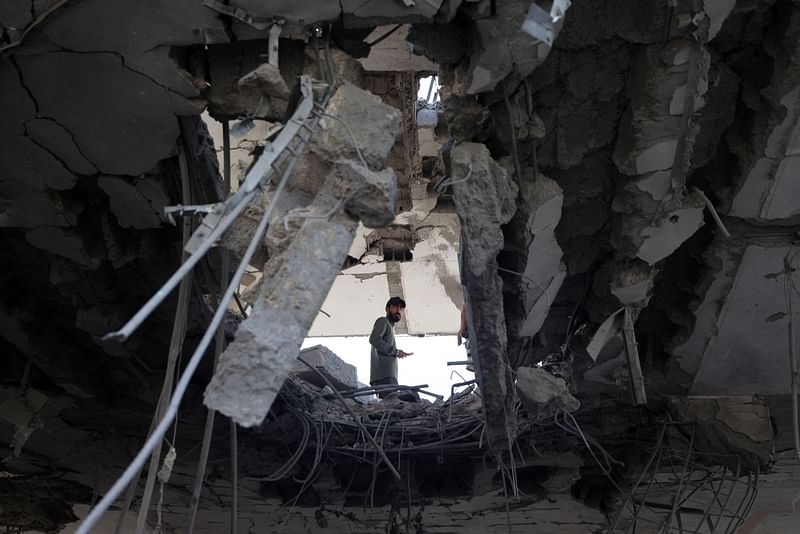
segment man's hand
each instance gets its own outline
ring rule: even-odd
[[[413,353],[408,353],[401,350],[398,350],[397,357],[401,359],[411,355],[413,355]]]

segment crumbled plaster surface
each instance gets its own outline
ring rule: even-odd
[[[536,335],[542,326],[552,303],[566,276],[566,268],[561,261],[562,251],[556,239],[555,230],[560,219],[563,200],[563,193],[557,183],[540,174],[529,192],[530,197],[525,201],[528,212],[528,220],[525,231],[529,237],[524,272],[519,281],[520,286],[525,288],[524,293],[525,307],[528,311],[518,335],[530,337]]]
[[[461,282],[465,289],[469,320],[471,350],[475,352],[486,412],[488,421],[487,436],[490,450],[497,455],[506,446],[508,438],[511,400],[513,396],[510,376],[504,363],[508,357],[506,352],[507,340],[501,280],[497,272],[496,256],[503,247],[503,237],[500,226],[511,220],[516,209],[515,200],[518,190],[507,171],[492,158],[486,146],[475,143],[459,143],[451,151],[451,164],[454,174],[468,179],[452,183],[461,229],[461,251],[462,257]]]
[[[562,411],[575,412],[581,405],[568,390],[564,380],[556,377],[537,367],[518,367],[517,372],[516,391],[529,414],[536,419],[548,418]]]
[[[800,73],[797,59],[799,50],[800,18],[794,10],[783,11],[783,17],[780,23],[771,29],[769,37],[774,45],[765,49],[765,60],[773,65],[772,75],[765,83],[748,78],[743,80],[743,89],[747,91],[749,96],[743,104],[742,115],[757,116],[756,127],[749,130],[739,130],[730,132],[730,142],[739,162],[735,184],[731,192],[733,196],[727,209],[729,214],[738,217],[763,221],[789,219],[798,214],[797,204],[790,201],[797,196],[796,181],[792,179],[792,170],[796,165],[798,119],[800,111],[798,104],[800,93],[796,86]]]
[[[796,247],[777,247],[747,246],[736,257],[722,250],[716,260],[721,267],[697,313],[698,321],[712,321],[708,328],[702,329],[696,327],[692,336],[675,350],[680,366],[690,372],[694,371],[692,364],[700,359],[691,392],[698,395],[729,394],[784,394],[790,391],[790,379],[787,373],[788,365],[787,301],[784,292],[784,258],[798,252]],[[800,313],[795,296],[794,322],[800,321]],[[797,285],[800,281],[796,274],[789,274]]]
[[[699,449],[724,455],[733,452],[741,455],[741,459],[755,469],[768,464],[773,458],[773,433],[767,402],[762,398],[745,396],[739,397],[731,396],[718,398],[708,397],[684,397],[670,400],[670,410],[681,420],[697,424],[697,445]],[[730,466],[735,469],[735,465]]]

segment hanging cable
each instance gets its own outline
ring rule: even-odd
[[[402,24],[397,24],[397,25],[372,41],[365,43],[370,47],[374,46],[378,44],[393,34],[403,26]]]
[[[193,488],[187,532],[192,533],[202,490],[213,431],[215,416],[215,411],[208,409],[199,459]],[[230,193],[231,180],[230,173],[230,136],[229,121],[222,121],[223,143],[223,196],[227,197]],[[219,282],[220,298],[226,284],[230,268],[230,253],[224,248],[221,252],[221,262]],[[215,340],[214,361],[213,367],[215,370],[224,347],[225,335],[223,322],[218,326]],[[231,525],[235,524],[235,507],[231,507]],[[219,305],[227,307],[228,303],[220,301]]]
[[[502,88],[504,100],[509,122],[513,158],[518,185],[522,185],[522,170],[518,152],[516,135],[516,131],[514,127],[512,110],[508,93],[506,79],[502,80]]]
[[[153,420],[159,420],[163,415],[171,395],[177,360],[182,349],[185,336],[188,311],[189,293],[192,282],[192,274],[190,273],[180,282],[178,298],[168,354],[168,360],[159,400]],[[161,446],[153,452],[150,463],[144,491],[137,520],[136,533],[141,534],[145,528],[160,461]],[[192,204],[190,180],[187,157],[187,147],[184,142],[178,156],[181,179],[182,195],[183,203]],[[183,219],[182,230],[182,241],[184,246],[191,236],[192,228],[191,218],[187,217]],[[121,527],[128,507],[124,507],[117,525],[117,532]],[[131,486],[135,495],[136,482]],[[181,133],[185,140],[185,131],[182,127]],[[187,258],[183,251],[182,262]],[[138,482],[138,476],[134,478]]]
[[[128,484],[136,473],[143,465],[156,446],[160,443],[170,424],[176,416],[181,401],[200,362],[227,310],[227,305],[219,305],[208,328],[200,341],[176,387],[173,398],[156,429],[131,463],[77,529],[76,534],[88,534]],[[238,287],[238,283],[262,238],[276,205],[299,158],[292,159],[282,177],[271,202],[261,219],[247,248],[223,297],[221,302],[229,302]]]
[[[118,330],[104,336],[102,340],[121,342],[127,340],[143,322],[160,304],[216,243],[267,183],[274,176],[281,176],[276,162],[290,153],[295,159],[309,139],[303,139],[303,132],[313,132],[308,119],[318,120],[311,115],[314,108],[314,96],[311,78],[302,75],[300,79],[303,97],[292,116],[275,139],[251,168],[239,189],[224,202],[214,207],[215,220],[213,225],[205,226],[209,216],[204,219],[200,237],[197,230],[190,241],[193,246],[193,252],[151,298]],[[330,86],[322,99],[323,106],[328,103],[331,93]],[[299,152],[291,148],[291,143],[299,138]]]

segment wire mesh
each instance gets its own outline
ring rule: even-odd
[[[638,478],[627,493],[611,526],[608,534],[732,534],[746,521],[757,494],[758,473],[745,469],[739,455],[704,452],[696,449],[695,425],[667,420]]]

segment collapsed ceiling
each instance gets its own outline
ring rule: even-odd
[[[790,435],[790,332],[800,318],[797,283],[800,182],[794,177],[798,156],[800,10],[791,0],[577,1],[374,0],[365,2],[14,0],[0,5],[0,231],[3,240],[0,309],[0,440],[10,446],[0,471],[0,526],[54,532],[75,519],[73,504],[95,504],[137,450],[172,371],[207,351],[211,316],[222,322],[216,372],[209,349],[182,403],[177,456],[161,528],[183,529],[205,415],[202,401],[251,430],[240,429],[241,512],[258,532],[287,524],[284,504],[302,509],[290,530],[324,529],[334,518],[371,530],[445,532],[466,526],[517,529],[535,523],[552,532],[583,532],[636,525],[626,511],[645,480],[658,480],[661,458],[681,458],[686,473],[708,464],[753,473],[770,463],[769,449]],[[305,382],[284,381],[337,272],[361,258],[348,257],[359,224],[375,229],[402,220],[410,225],[374,233],[392,251],[401,232],[419,233],[432,212],[459,232],[459,264],[481,396],[458,398],[464,417],[441,427],[446,408],[399,405],[368,414],[346,412]],[[417,72],[393,69],[391,50],[362,68],[375,26],[408,24],[407,47],[438,67],[441,95],[436,155],[420,156],[415,107]],[[103,338],[127,321],[181,264],[183,244],[205,214],[185,207],[214,204],[223,219],[234,204],[242,213],[182,286],[123,344]],[[239,192],[229,197],[230,175],[219,170],[216,145],[200,115],[205,110],[217,121],[257,121],[265,138],[251,147],[254,166],[233,177]],[[339,431],[335,447],[354,447],[350,459],[286,423],[293,417],[322,431],[368,419],[367,435],[390,435],[384,446],[406,470],[396,487],[362,434]],[[228,531],[213,515],[229,507],[233,492],[222,449],[231,431],[219,427],[213,438],[206,491],[217,492],[197,520],[210,532]],[[220,293],[239,260],[250,255],[264,277],[242,296],[253,307],[248,319]],[[357,518],[348,497],[348,469],[353,471],[355,493],[375,506]],[[415,447],[392,435],[406,420],[424,430]],[[284,442],[305,455],[284,471]],[[642,434],[648,449],[614,465]],[[557,408],[539,394],[556,374]],[[706,401],[696,396],[755,395],[764,399]],[[567,525],[546,502],[582,519]],[[273,180],[247,182],[262,163]],[[410,217],[422,199],[433,201],[419,220]],[[367,472],[353,455],[371,456]],[[510,491],[518,509],[505,514]],[[438,440],[423,433],[439,423]]]

